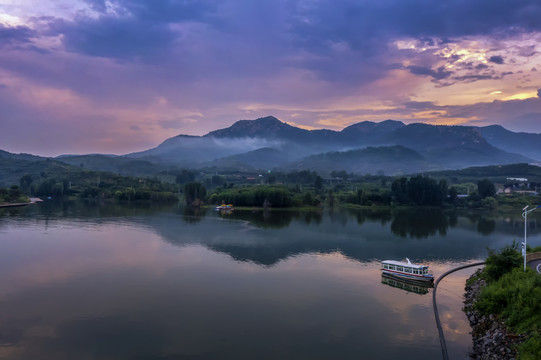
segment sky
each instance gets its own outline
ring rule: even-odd
[[[124,154],[154,147],[166,139],[179,134],[203,135],[213,130],[228,127],[238,120],[272,115],[289,124],[307,129],[341,129],[356,122],[392,119],[407,123],[422,122],[430,124],[480,126],[499,124],[512,131],[541,133],[541,3],[537,0],[256,0],[0,0],[0,150],[49,156],[92,153]]]

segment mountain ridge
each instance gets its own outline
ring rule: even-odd
[[[78,166],[82,164],[89,169],[136,175],[153,174],[173,167],[197,169],[208,168],[267,169],[314,169],[372,173],[382,170],[389,174],[401,174],[436,170],[459,169],[474,166],[499,165],[534,162],[541,158],[541,134],[515,133],[497,125],[481,127],[454,125],[433,125],[421,123],[404,124],[400,121],[389,119],[381,122],[365,121],[350,125],[339,131],[324,129],[308,130],[289,125],[272,115],[252,120],[240,120],[225,128],[212,131],[202,136],[180,134],[166,139],[155,147],[138,152],[113,157],[97,154],[58,157],[54,160]],[[12,154],[0,151],[0,157],[24,160],[48,159],[28,154]]]

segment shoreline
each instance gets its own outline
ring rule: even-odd
[[[493,359],[510,360],[516,359],[517,355],[515,346],[524,341],[524,336],[510,333],[505,324],[495,316],[491,314],[487,316],[481,314],[474,309],[474,305],[483,288],[486,286],[486,281],[478,276],[483,272],[480,268],[472,275],[468,279],[465,286],[464,305],[463,310],[469,321],[472,331],[472,350],[470,353],[470,359],[493,360]]]
[[[34,204],[44,201],[42,199],[38,198],[30,198],[30,201],[21,203],[0,203],[0,208],[19,207]]]

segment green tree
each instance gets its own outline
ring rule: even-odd
[[[211,184],[214,186],[220,186],[224,184],[225,184],[225,179],[221,176],[217,175],[213,175],[211,178]]]
[[[448,192],[449,198],[448,198],[450,203],[455,204],[457,204],[456,203],[458,199],[458,193],[456,187],[453,186],[449,188]]]
[[[512,245],[508,245],[499,251],[497,251],[490,249],[488,251],[489,255],[486,260],[485,269],[485,273],[489,281],[495,281],[505,274],[511,272],[515,268],[520,267],[522,263],[522,257],[518,249],[518,244],[514,239]]]
[[[481,179],[483,180],[478,181],[477,188],[478,186],[478,192],[482,199],[486,198],[487,197],[492,197],[496,194],[496,190],[494,185],[490,180],[486,179]]]
[[[26,174],[22,176],[19,181],[21,187],[24,192],[28,193],[31,187],[33,180],[32,176],[28,174]]]
[[[406,204],[409,202],[408,191],[408,179],[404,177],[400,177],[402,178],[396,179],[394,180],[391,186],[392,195],[399,204]]]
[[[303,199],[303,204],[306,205],[310,206],[313,205],[313,197],[311,193],[310,192],[306,192]]]
[[[205,187],[202,183],[198,182],[191,182],[184,185],[184,193],[187,204],[194,204],[198,201],[202,201],[206,198],[207,191]]]
[[[191,171],[184,169],[183,169],[176,175],[176,179],[175,180],[177,184],[184,184],[189,182],[193,182],[195,179],[195,173]]]
[[[267,184],[275,184],[277,179],[275,174],[269,174],[267,178]]]
[[[317,175],[314,182],[314,186],[317,191],[319,191],[323,189],[323,180],[321,176]]]

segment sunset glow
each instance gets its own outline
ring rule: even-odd
[[[102,152],[120,154],[147,149],[170,137],[180,134],[203,135],[212,130],[227,127],[238,120],[273,115],[284,121],[306,129],[327,128],[337,130],[360,121],[400,120],[406,123],[481,125],[500,124],[513,131],[541,132],[541,24],[536,19],[541,6],[533,1],[516,2],[499,1],[494,11],[486,12],[479,3],[464,4],[453,1],[426,7],[426,3],[393,1],[380,5],[366,1],[260,1],[189,1],[65,0],[50,2],[25,0],[21,1],[0,1],[0,119],[5,130],[0,134],[1,150],[49,155]]]

